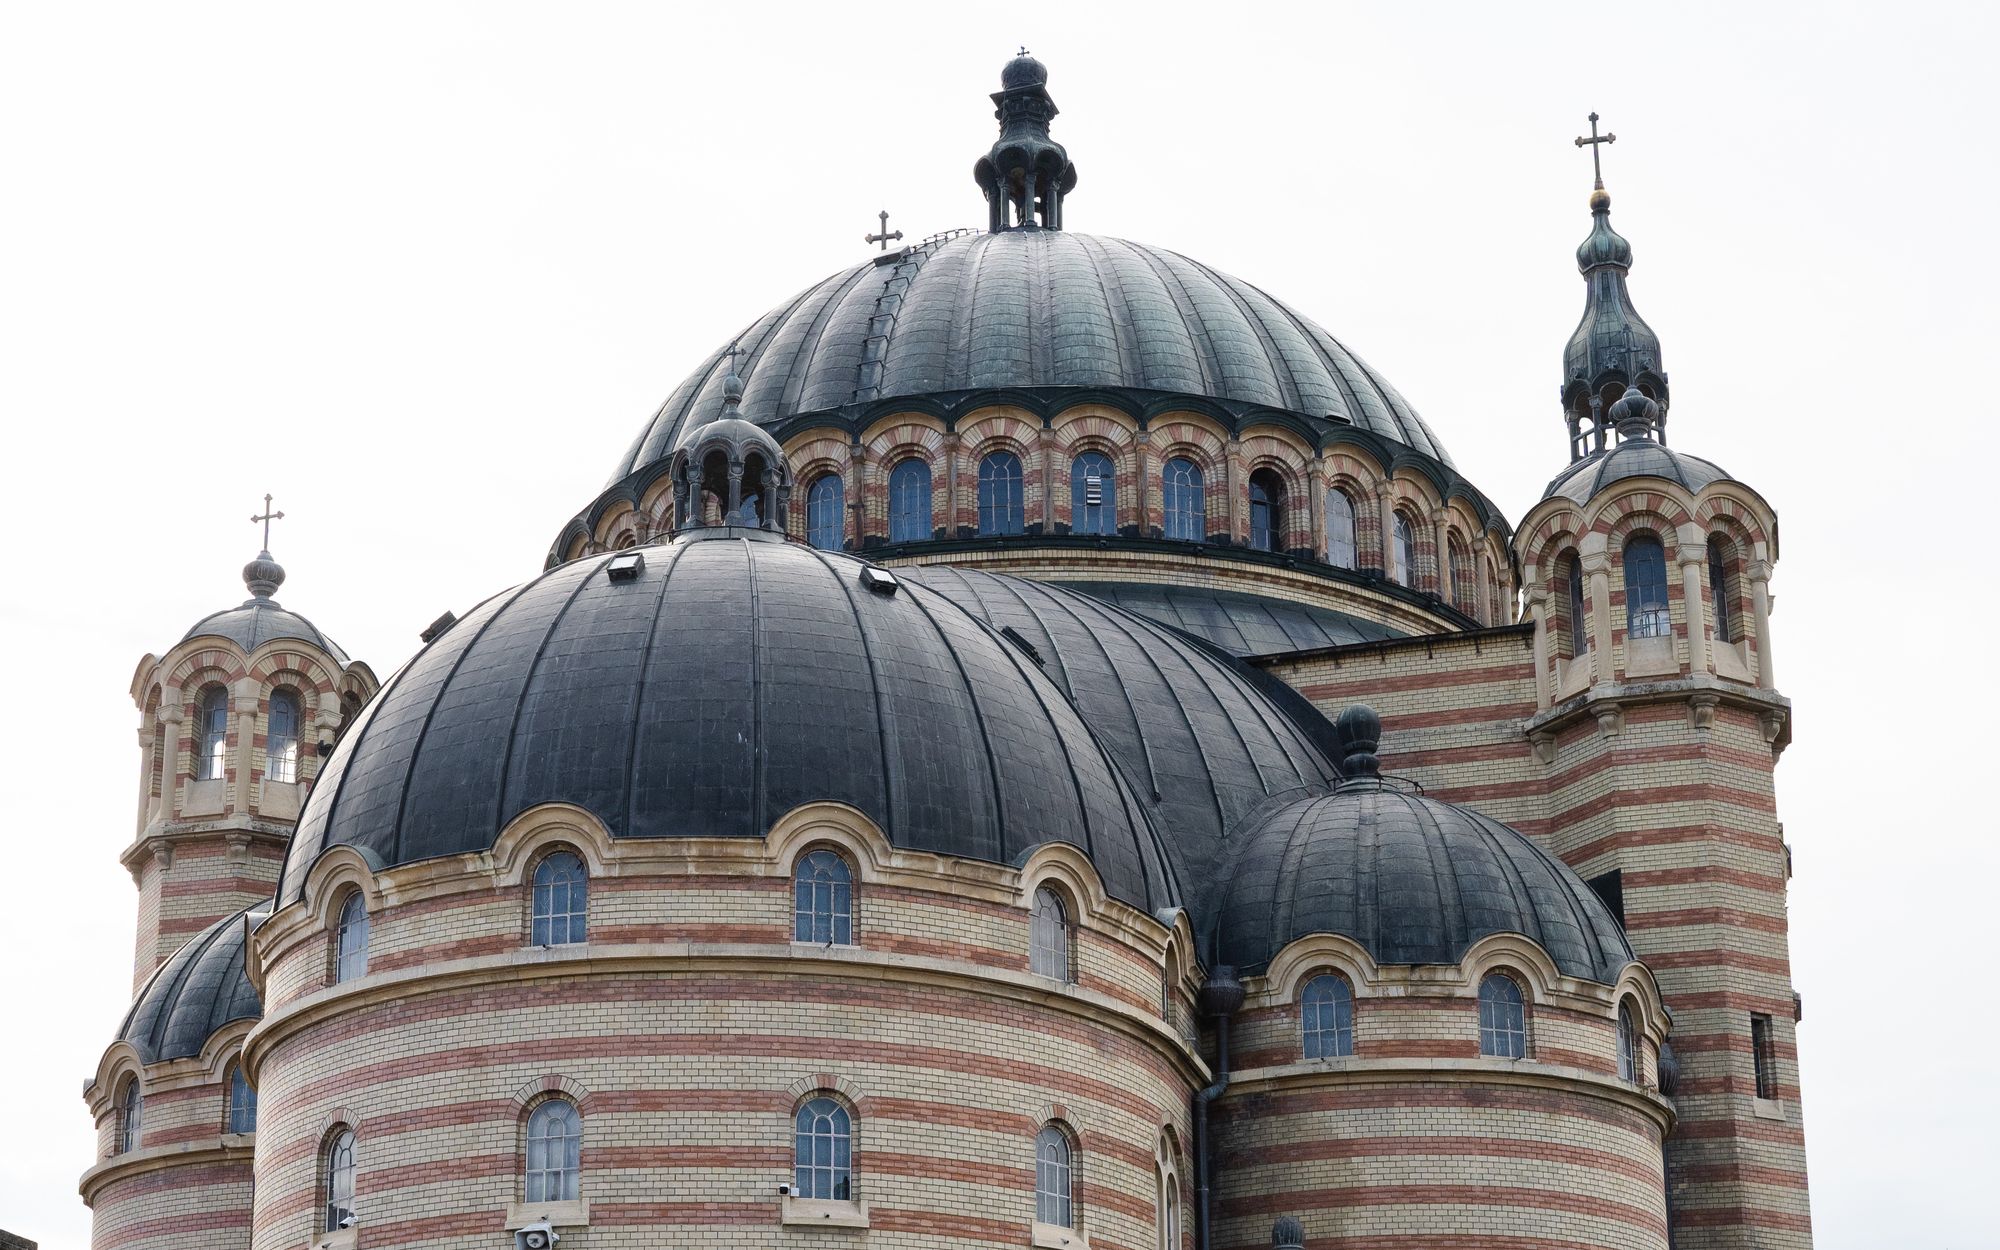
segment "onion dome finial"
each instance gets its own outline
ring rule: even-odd
[[[1374,780],[1379,776],[1380,764],[1376,754],[1381,734],[1381,722],[1378,714],[1367,704],[1354,704],[1343,710],[1335,723],[1336,736],[1344,753],[1341,771],[1348,781]]]
[[[1024,48],[1002,71],[1002,90],[991,95],[1002,132],[990,150],[975,166],[975,178],[989,202],[989,231],[995,233],[1013,229],[1061,229],[1064,198],[1077,183],[1077,172],[1064,147],[1049,136],[1049,124],[1059,111],[1047,89],[1048,69]]]
[[[1621,439],[1652,439],[1660,423],[1661,409],[1660,404],[1634,386],[1628,386],[1621,398],[1611,406],[1608,416]]]
[[[255,600],[269,601],[286,579],[286,571],[271,555],[269,549],[260,551],[257,557],[244,566],[242,573],[245,584]]]
[[[1302,1222],[1295,1216],[1287,1215],[1280,1217],[1274,1222],[1271,1235],[1273,1250],[1304,1250],[1304,1230]]]

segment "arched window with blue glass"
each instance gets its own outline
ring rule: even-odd
[[[365,899],[360,890],[353,890],[347,896],[339,912],[334,947],[334,966],[332,979],[336,984],[365,976],[368,966],[370,922]]]
[[[807,490],[807,532],[809,545],[822,550],[838,551],[844,548],[845,514],[844,482],[837,473],[827,472],[814,479]]]
[[[271,692],[268,707],[266,742],[265,779],[272,782],[291,783],[298,781],[300,705],[298,693],[287,688],[279,688]]]
[[[1628,638],[1666,637],[1671,631],[1664,550],[1659,538],[1649,533],[1639,533],[1627,539],[1623,554]]]
[[[979,534],[984,535],[1017,535],[1024,532],[1024,491],[1021,459],[1011,452],[1002,451],[989,454],[980,462],[978,480]]]
[[[1343,490],[1335,488],[1328,491],[1326,502],[1327,559],[1333,567],[1351,570],[1357,568],[1356,518],[1352,500]]]
[[[1198,542],[1205,540],[1206,531],[1203,474],[1199,466],[1186,457],[1175,457],[1166,463],[1162,472],[1162,500],[1165,537],[1169,539]]]
[[[235,1134],[246,1134],[254,1132],[256,1127],[257,1101],[256,1091],[249,1085],[240,1059],[231,1065],[227,1122],[228,1132]]]
[[[889,541],[894,542],[924,541],[933,537],[932,510],[932,478],[930,465],[921,458],[912,457],[895,464],[889,479]]]
[[[1250,546],[1255,549],[1271,552],[1284,551],[1286,524],[1286,492],[1283,478],[1272,469],[1264,468],[1253,472],[1250,477]]]
[[[1085,451],[1073,458],[1071,472],[1072,515],[1071,530],[1077,534],[1111,535],[1116,533],[1116,507],[1113,462],[1101,452]]]
[[[1312,1059],[1347,1057],[1353,1055],[1353,997],[1351,987],[1345,978],[1335,973],[1322,973],[1311,978],[1304,987],[1300,997],[1303,1058]]]
[[[227,743],[230,701],[227,689],[220,685],[212,685],[202,691],[198,703],[194,765],[196,780],[219,780],[224,777],[227,764]]]
[[[588,880],[584,863],[577,854],[564,850],[545,855],[536,866],[532,881],[531,920],[531,942],[539,947],[580,943],[587,940]]]

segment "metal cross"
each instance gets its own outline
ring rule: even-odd
[[[1600,149],[1599,145],[1613,143],[1616,139],[1616,135],[1608,132],[1600,137],[1597,132],[1598,114],[1594,112],[1588,116],[1591,123],[1591,138],[1577,137],[1575,143],[1577,147],[1591,146],[1596,189],[1602,189],[1603,185],[1599,155]]]
[[[736,374],[735,361],[739,356],[748,354],[740,346],[740,340],[732,342],[729,348],[723,354],[729,359],[729,373]]]
[[[878,215],[881,225],[881,233],[864,235],[864,243],[880,243],[882,251],[886,251],[887,242],[903,240],[904,234],[901,230],[891,233],[887,231],[887,223],[889,215],[888,210],[882,210]]]
[[[263,542],[263,550],[268,551],[270,546],[269,540],[270,522],[276,519],[283,519],[286,514],[282,511],[273,511],[271,507],[273,496],[268,493],[264,496],[265,511],[263,515],[250,517],[253,523],[262,523],[264,527]]]

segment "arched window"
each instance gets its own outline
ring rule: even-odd
[[[807,531],[809,544],[817,549],[837,551],[843,549],[845,524],[844,482],[837,473],[827,472],[815,478],[807,490]]]
[[[1416,583],[1416,551],[1413,530],[1408,518],[1400,512],[1395,512],[1392,521],[1393,553],[1394,566],[1389,572],[1391,580],[1401,585],[1413,587]]]
[[[559,851],[543,857],[535,869],[532,883],[531,944],[542,947],[579,943],[587,941],[588,879],[586,869],[580,857],[570,851]]]
[[[1181,1225],[1181,1198],[1177,1176],[1169,1172],[1166,1178],[1165,1191],[1165,1209],[1162,1221],[1162,1250],[1182,1250]]]
[[[1486,976],[1480,984],[1479,994],[1480,1053],[1484,1056],[1517,1059],[1525,1057],[1525,1014],[1522,993],[1517,983],[1505,974],[1494,973]]]
[[[369,918],[364,897],[357,889],[349,894],[340,910],[336,935],[335,984],[366,975],[368,962]]]
[[[848,1200],[852,1197],[851,1174],[852,1129],[848,1111],[832,1098],[821,1096],[810,1099],[798,1108],[795,1119],[795,1149],[794,1182],[799,1197],[823,1200]]]
[[[979,533],[983,535],[1011,535],[1024,533],[1023,476],[1020,458],[1010,452],[994,452],[980,462],[978,491],[979,513]]]
[[[1285,512],[1286,494],[1282,478],[1271,469],[1259,469],[1251,474],[1249,486],[1250,510],[1250,546],[1258,550],[1277,552],[1285,548]]]
[[[1045,886],[1037,889],[1033,897],[1031,920],[1031,972],[1066,982],[1071,979],[1071,939],[1066,907],[1061,897],[1053,890]]]
[[[1630,638],[1663,637],[1670,633],[1670,624],[1664,551],[1660,540],[1648,534],[1632,536],[1625,544],[1623,556],[1627,617],[1627,633]]]
[[[1638,1032],[1628,999],[1619,1004],[1617,1023],[1617,1040],[1619,1075],[1624,1081],[1637,1083],[1641,1068],[1638,1047]]]
[[[1327,557],[1328,563],[1335,567],[1351,570],[1357,568],[1356,524],[1353,502],[1343,490],[1333,489],[1328,491],[1325,514],[1328,546]]]
[[[1072,1146],[1067,1133],[1057,1123],[1043,1125],[1036,1138],[1036,1219],[1038,1223],[1066,1228],[1073,1227],[1072,1178]]]
[[[1714,637],[1717,642],[1728,643],[1736,641],[1733,603],[1730,595],[1728,573],[1730,552],[1728,540],[1720,535],[1710,536],[1707,544],[1708,574],[1714,621]]]
[[[269,701],[266,741],[265,776],[267,781],[290,783],[298,781],[300,708],[299,695],[288,689],[277,689],[272,692]]]
[[[834,850],[821,848],[802,856],[797,862],[794,878],[794,941],[822,944],[850,945],[853,941],[852,873],[846,860]]]
[[[355,1224],[355,1136],[351,1129],[341,1128],[329,1137],[321,1159],[322,1172],[321,1183],[326,1199],[323,1211],[323,1232],[333,1232]]]
[[[1353,1054],[1353,1002],[1351,988],[1344,977],[1328,973],[1315,976],[1306,984],[1301,995],[1301,1020],[1304,1057],[1310,1059],[1347,1057]]]
[[[1569,637],[1571,658],[1580,658],[1588,652],[1588,637],[1583,573],[1579,559],[1573,554],[1564,558],[1565,575],[1569,602]]]
[[[1475,582],[1475,568],[1470,552],[1454,537],[1449,541],[1448,552],[1450,591],[1453,605],[1461,611],[1470,614],[1475,613],[1477,609]]]
[[[1115,476],[1112,462],[1106,455],[1095,451],[1085,451],[1073,460],[1071,469],[1072,501],[1071,532],[1079,534],[1112,535],[1116,533]]]
[[[255,1090],[249,1085],[240,1061],[232,1066],[229,1097],[227,1126],[230,1133],[245,1134],[254,1132],[256,1127],[257,1097]]]
[[[924,541],[932,538],[932,483],[930,466],[925,460],[913,457],[898,462],[891,472],[889,482],[889,541],[894,542]]]
[[[195,775],[197,780],[218,780],[224,777],[227,764],[227,742],[230,699],[226,689],[219,685],[207,687],[201,694],[198,709],[195,761]]]
[[[1169,539],[1200,542],[1205,540],[1206,528],[1202,471],[1195,463],[1185,457],[1177,457],[1168,461],[1163,469],[1163,489],[1164,535]]]
[[[117,1113],[117,1154],[129,1153],[138,1149],[142,1140],[143,1114],[143,1095],[139,1077],[135,1075],[126,1080],[119,1102]]]
[[[526,1133],[525,1166],[525,1200],[530,1203],[572,1201],[579,1197],[581,1126],[577,1108],[566,1099],[558,1097],[539,1103],[529,1116]]]

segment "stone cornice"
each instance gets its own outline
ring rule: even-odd
[[[1234,1072],[1223,1099],[1252,1094],[1265,1094],[1307,1087],[1340,1088],[1412,1084],[1474,1086],[1500,1086],[1552,1090],[1594,1097],[1640,1113],[1652,1120],[1664,1135],[1670,1132],[1677,1117],[1672,1103],[1656,1092],[1588,1069],[1539,1063],[1529,1060],[1424,1058],[1374,1059],[1311,1060]]]
[[[1706,673],[1658,681],[1597,685],[1522,722],[1521,733],[1532,741],[1549,738],[1584,718],[1594,719],[1607,733],[1616,733],[1627,708],[1663,702],[1688,703],[1691,719],[1699,726],[1703,713],[1712,718],[1714,708],[1724,706],[1751,711],[1759,717],[1774,757],[1780,755],[1791,739],[1791,701],[1773,691],[1723,680]]]
[[[167,1169],[218,1163],[239,1163],[248,1168],[252,1161],[254,1134],[219,1134],[200,1141],[141,1149],[112,1156],[88,1169],[79,1179],[79,1191],[86,1205],[93,1206],[105,1186],[117,1181]]]
[[[135,874],[146,861],[166,848],[169,858],[174,845],[220,836],[234,835],[255,842],[263,842],[281,849],[289,842],[294,822],[266,819],[242,813],[212,819],[155,821],[119,854],[119,863]]]

